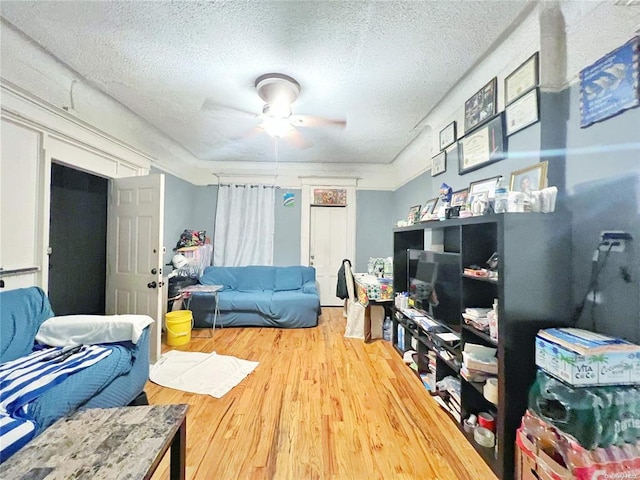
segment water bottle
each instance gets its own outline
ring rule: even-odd
[[[495,190],[495,200],[494,209],[495,213],[506,213],[508,210],[508,204],[509,192],[506,180],[501,175],[497,182]]]
[[[391,340],[391,333],[392,323],[391,318],[387,316],[385,319],[383,323],[383,339],[389,341]]]

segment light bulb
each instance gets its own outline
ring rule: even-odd
[[[288,134],[294,129],[287,119],[270,117],[265,119],[262,124],[262,126],[269,135],[273,137],[282,137]]]

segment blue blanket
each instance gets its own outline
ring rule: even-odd
[[[77,351],[71,351],[67,348],[46,348],[0,365],[0,463],[5,460],[32,439],[38,431],[37,424],[29,409],[29,404],[72,375],[95,364],[112,353],[111,349],[98,346],[86,346]]]

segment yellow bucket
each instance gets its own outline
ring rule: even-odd
[[[179,346],[189,344],[191,337],[191,331],[193,324],[192,312],[189,310],[176,310],[165,314],[165,324],[167,332],[167,345],[172,346]]]

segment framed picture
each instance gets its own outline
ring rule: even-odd
[[[459,157],[459,174],[461,175],[472,171],[505,158],[507,149],[503,125],[503,114],[498,114],[485,125],[472,133],[463,137],[459,143],[461,150]]]
[[[420,213],[420,221],[428,220],[430,215],[434,212],[435,206],[437,205],[439,198],[437,197],[430,200],[426,201]]]
[[[445,172],[446,170],[446,153],[444,151],[431,158],[431,176],[434,177]]]
[[[510,191],[522,192],[528,194],[532,191],[540,190],[546,187],[547,179],[547,172],[548,162],[544,161],[531,166],[512,172],[510,180]]]
[[[636,36],[625,44],[601,58],[591,65],[580,71],[580,107],[581,117],[580,125],[583,129],[594,123],[614,116],[626,110],[640,105],[640,63],[638,59],[640,55],[640,36]]]
[[[465,188],[452,193],[451,204],[451,206],[459,206],[466,205],[469,189]]]
[[[330,189],[316,188],[313,192],[313,205],[320,206],[346,206],[347,202],[346,197],[347,197],[347,193],[346,189]]]
[[[494,198],[495,194],[495,189],[497,181],[501,176],[496,176],[469,183],[469,191],[468,195],[470,196],[474,194],[482,192],[486,192],[489,199]]]
[[[453,121],[442,130],[440,131],[439,136],[439,143],[441,151],[445,149],[454,143],[457,139],[456,125],[456,121]]]
[[[539,90],[535,88],[505,108],[505,116],[506,132],[507,136],[511,135],[539,121]]]
[[[421,205],[416,205],[411,207],[410,208],[408,214],[407,219],[409,223],[413,223],[420,220],[419,219],[419,218],[421,210]]]
[[[505,78],[504,82],[505,92],[505,105],[507,106],[534,88],[539,85],[539,75],[538,52],[536,52]]]
[[[465,131],[465,135],[473,129],[489,120],[495,115],[497,110],[496,101],[497,97],[496,92],[497,80],[495,76],[491,81],[465,102],[465,122],[464,127]]]

